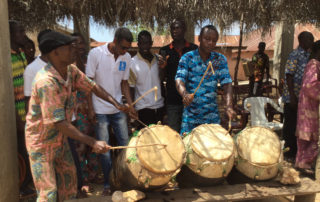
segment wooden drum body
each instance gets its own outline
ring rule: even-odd
[[[249,127],[240,132],[236,137],[237,154],[236,161],[236,169],[243,174],[248,177],[255,180],[265,180],[270,179],[276,176],[277,174],[283,158],[282,153],[281,143],[277,135],[271,130],[267,128],[263,127],[256,126],[254,127]]]
[[[229,173],[233,167],[235,155],[234,156],[235,146],[232,138],[226,130],[217,124],[203,124],[193,129],[190,134],[186,136],[183,140],[184,141],[187,153],[187,156],[185,164],[180,173],[178,174],[177,179],[180,187],[187,187],[192,185],[203,186],[210,186],[218,183],[222,181]]]
[[[110,175],[110,181],[112,189],[120,190],[139,189],[143,190],[160,188],[166,185],[171,179],[180,169],[183,163],[186,154],[183,142],[179,134],[167,126],[161,125],[155,125],[141,129],[136,137],[132,137],[128,146],[138,146],[152,144],[165,144],[165,147],[160,145],[155,146],[131,148],[122,151],[113,164],[113,168]]]

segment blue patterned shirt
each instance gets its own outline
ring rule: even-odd
[[[215,52],[211,52],[210,58],[204,62],[201,58],[198,49],[187,53],[181,57],[178,67],[177,73],[174,80],[181,80],[185,85],[186,89],[188,93],[193,93],[197,87],[203,75],[207,68],[209,61],[212,62],[215,73],[213,74],[211,69],[209,69],[208,73],[200,87],[196,93],[193,102],[189,106],[184,108],[182,120],[181,132],[179,133],[190,132],[194,128],[199,125],[206,123],[220,123],[220,119],[216,99],[217,94],[216,89],[219,82],[221,86],[232,82],[229,72],[226,57],[219,53]]]
[[[308,61],[310,54],[311,53],[309,53],[299,46],[297,49],[290,53],[285,67],[285,74],[289,74],[293,76],[293,77],[294,92],[298,99],[299,98],[299,94],[302,82],[303,75],[304,73],[304,69]],[[288,87],[285,80],[284,90],[283,97],[282,95],[283,102],[288,103],[290,102],[290,97],[288,89]]]

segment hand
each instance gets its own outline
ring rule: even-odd
[[[293,96],[290,95],[290,105],[292,108],[296,108],[298,103],[298,100],[296,96],[295,95]]]
[[[89,119],[90,123],[95,124],[96,123],[96,119],[94,110],[92,109],[88,109],[88,121]]]
[[[236,116],[236,112],[234,111],[232,106],[227,106],[226,111],[228,117],[230,121],[231,120]]]
[[[184,105],[187,106],[189,106],[192,102],[194,98],[194,94],[190,94],[185,92],[184,94],[183,92],[183,100],[182,100]]]
[[[93,145],[92,147],[93,149],[92,151],[96,153],[105,153],[110,150],[110,146],[104,141],[98,141],[96,140]]]
[[[134,119],[135,120],[140,119],[138,117],[138,113],[137,112],[134,108],[133,106],[130,106],[129,110],[129,114],[130,118]]]
[[[169,58],[169,55],[167,55],[164,59],[164,57],[160,55],[156,55],[158,56],[158,64],[159,68],[163,69],[164,68],[166,67],[168,58]]]
[[[130,109],[130,106],[127,104],[123,104],[125,105],[117,105],[116,108],[121,111],[127,113],[129,113]]]

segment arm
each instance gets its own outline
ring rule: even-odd
[[[129,110],[129,114],[133,119],[137,119],[138,118],[137,113],[134,108],[132,104],[132,101],[130,93],[130,89],[129,85],[128,80],[122,80],[121,83],[121,89],[122,93],[124,96],[127,102]]]
[[[234,110],[233,109],[233,105],[232,101],[233,93],[232,83],[228,83],[221,86],[223,87],[224,95],[224,99],[226,103],[226,112],[229,118],[230,121],[235,114],[236,114]]]
[[[83,134],[70,123],[65,120],[64,121],[60,121],[55,123],[55,127],[62,133],[73,139],[77,140],[88,145],[92,147],[94,152],[99,153],[104,153],[108,151],[110,147],[105,141],[98,141],[91,137]]]
[[[266,66],[265,65],[266,70],[267,82],[269,81],[271,76],[270,75],[270,65],[269,58],[267,55]]]
[[[194,96],[193,94],[188,93],[185,87],[185,86],[184,82],[179,79],[177,79],[176,82],[176,87],[178,92],[182,98],[182,100],[184,104],[184,105],[188,106],[192,103]]]
[[[101,87],[100,86],[96,84],[93,88],[92,91],[96,95],[106,101],[111,103],[113,105],[118,109],[122,111],[128,112],[127,107],[124,106],[119,103],[107,92]]]
[[[297,97],[294,92],[294,88],[293,75],[289,74],[286,74],[286,84],[287,84],[290,97],[290,104],[293,108],[294,107],[296,106],[298,101]]]

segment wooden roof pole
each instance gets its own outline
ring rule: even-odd
[[[0,201],[19,202],[18,171],[18,165],[17,142],[16,125],[14,101],[12,74],[10,51],[10,44],[8,16],[8,6],[7,1],[1,1],[0,6],[0,27],[1,25],[0,50],[0,110],[1,114],[0,119],[0,156],[2,167],[1,165],[0,178]]]

